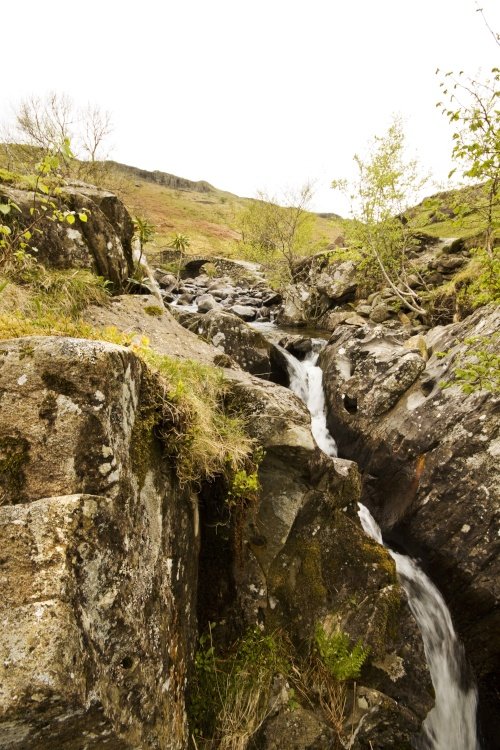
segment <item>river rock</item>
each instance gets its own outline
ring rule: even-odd
[[[275,362],[271,358],[271,352],[274,347],[256,330],[249,326],[238,317],[222,310],[216,309],[202,315],[180,313],[179,318],[180,323],[209,342],[220,351],[232,358],[244,370],[262,378],[282,381],[284,364],[276,366]]]
[[[499,396],[478,386],[467,395],[456,382],[455,374],[471,340],[478,336],[485,351],[492,347],[500,325],[498,309],[482,308],[461,323],[432,329],[425,337],[428,362],[416,350],[408,352],[403,336],[378,330],[359,329],[354,336],[348,328],[338,328],[319,360],[323,369],[330,427],[339,445],[339,455],[358,460],[364,475],[364,498],[384,530],[405,545],[409,552],[422,558],[446,598],[479,680],[480,694],[491,736],[499,736],[495,724],[500,652],[500,628],[499,599],[500,563],[496,554],[499,500],[497,475],[500,439],[498,431]]]
[[[383,303],[379,303],[373,307],[369,315],[371,320],[376,323],[381,323],[389,319],[391,315],[390,309],[387,305]]]
[[[196,298],[196,303],[199,313],[205,313],[211,310],[219,308],[220,306],[216,301],[212,294],[203,294]]]
[[[196,557],[198,540],[194,515],[197,502],[187,488],[182,491],[156,440],[145,432],[142,421],[147,409],[145,367],[128,349],[107,343],[77,339],[30,337],[1,342],[0,387],[3,399],[0,417],[2,582],[0,652],[0,746],[14,750],[62,748],[132,748],[185,750],[187,742],[184,689],[195,640]]]
[[[282,307],[277,316],[277,321],[279,325],[300,327],[306,325],[310,319],[308,303],[311,297],[311,292],[305,283],[298,283],[287,287],[284,293],[284,297]]]
[[[233,305],[233,306],[229,308],[229,312],[245,321],[251,321],[255,319],[257,313],[255,308],[243,304]]]

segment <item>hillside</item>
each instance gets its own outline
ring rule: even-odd
[[[149,252],[165,247],[176,233],[186,234],[191,240],[189,253],[237,257],[241,250],[238,245],[241,235],[239,229],[239,217],[252,203],[252,199],[237,196],[232,193],[218,189],[204,181],[194,182],[167,173],[156,171],[151,172],[110,161],[112,169],[110,185],[123,200],[132,214],[147,217],[156,227],[156,234]],[[341,220],[337,216],[312,214],[314,218],[314,226],[310,244],[312,251],[324,248],[335,241],[341,234]]]

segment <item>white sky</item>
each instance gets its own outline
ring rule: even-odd
[[[473,0],[232,0],[86,0],[82,2],[21,0],[1,4],[2,70],[0,120],[5,121],[20,98],[53,90],[69,94],[77,104],[95,103],[111,112],[114,123],[112,159],[147,169],[158,169],[195,180],[204,179],[222,189],[252,197],[259,188],[273,192],[316,179],[315,210],[346,212],[341,200],[329,187],[331,179],[351,174],[353,153],[361,151],[373,135],[385,133],[394,112],[404,117],[409,147],[438,180],[444,180],[449,170],[451,128],[435,106],[440,94],[435,69],[476,71],[500,64],[500,50],[486,28]],[[491,26],[500,32],[500,0],[480,0]]]

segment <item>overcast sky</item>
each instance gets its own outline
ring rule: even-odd
[[[274,192],[286,187],[298,187],[308,179],[316,180],[315,210],[346,212],[339,198],[328,186],[333,178],[351,174],[353,153],[361,150],[373,135],[385,133],[394,112],[404,117],[409,147],[440,182],[449,170],[451,128],[435,106],[440,94],[435,69],[476,71],[500,64],[500,50],[484,25],[474,0],[184,0],[87,0],[83,2],[19,0],[1,4],[2,68],[0,119],[5,120],[20,98],[53,90],[67,93],[79,104],[92,102],[111,112],[114,124],[112,158],[147,169],[158,169],[195,180],[204,178],[219,188],[252,197],[259,188]],[[492,28],[500,32],[500,0],[481,0]]]

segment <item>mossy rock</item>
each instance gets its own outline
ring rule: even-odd
[[[24,468],[29,461],[29,452],[30,446],[28,441],[24,438],[15,434],[7,434],[0,436],[0,504],[15,504],[23,502],[23,488],[25,480]]]

